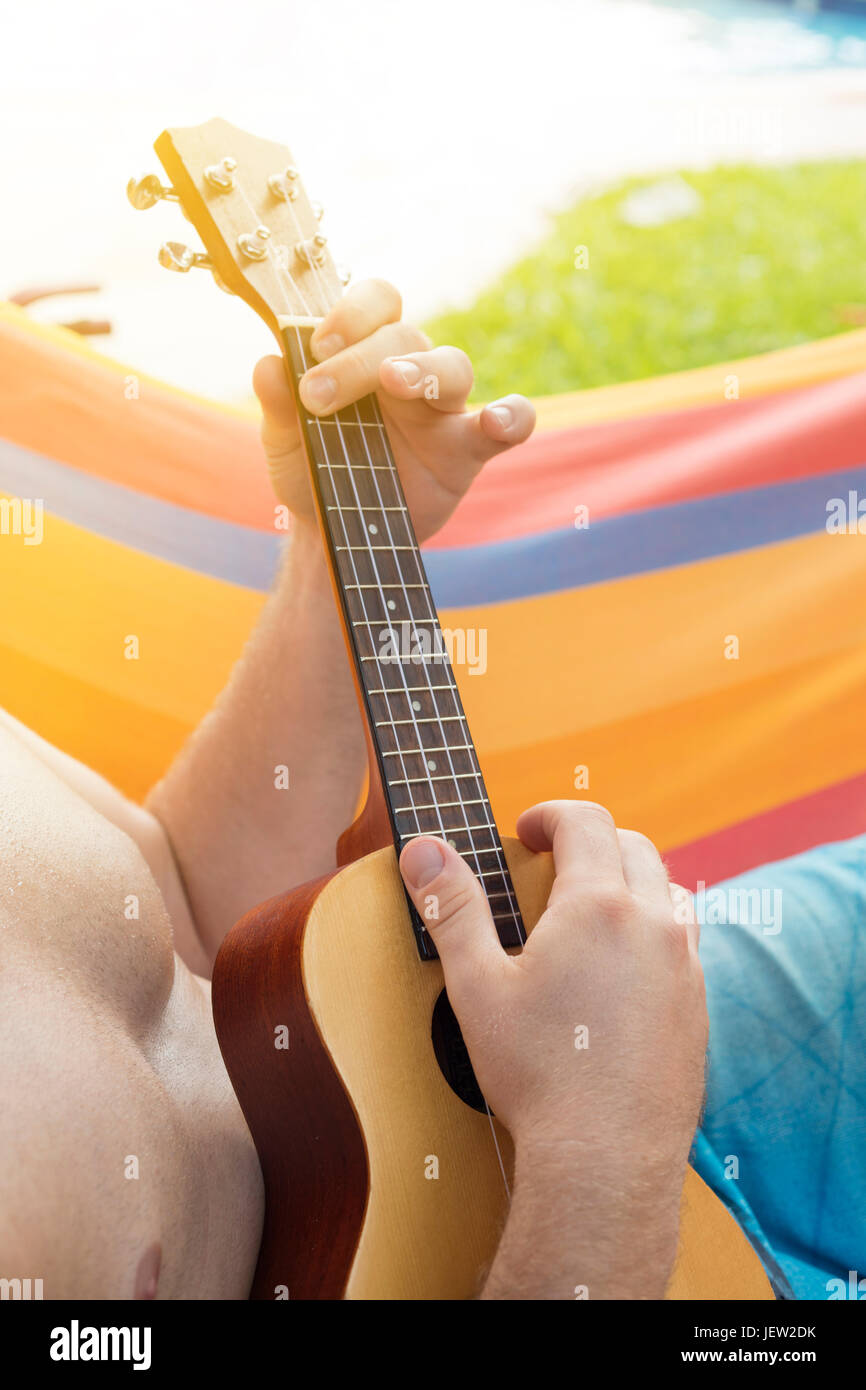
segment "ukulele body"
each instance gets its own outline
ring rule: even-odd
[[[328,877],[278,897],[247,914],[228,935],[215,962],[212,996],[217,1032],[227,1067],[259,1152],[266,1188],[265,1230],[251,1297],[265,1299],[471,1299],[479,1293],[504,1226],[507,1204],[500,1157],[509,1177],[513,1151],[505,1128],[460,1100],[442,1075],[431,1040],[432,1012],[443,987],[441,965],[418,956],[393,848],[351,862]],[[690,1168],[684,1190],[679,1252],[668,1298],[716,1299],[774,1297],[758,1258],[728,1211]],[[553,874],[550,855],[533,855],[514,839],[503,842],[527,930],[531,929],[546,905]]]

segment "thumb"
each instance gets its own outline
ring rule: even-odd
[[[478,880],[463,857],[437,837],[419,837],[409,842],[400,855],[400,870],[410,896],[433,940],[442,962],[446,986],[452,1005],[459,1017],[462,999],[468,1000],[469,991],[476,995],[480,973],[498,968],[506,958],[498,938],[489,906]]]

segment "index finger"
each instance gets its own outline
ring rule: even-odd
[[[569,801],[551,801],[539,804],[523,813],[517,821],[517,835],[528,848],[535,851],[552,850],[556,875],[549,901],[552,906],[561,897],[573,895],[576,889],[608,885],[624,891],[626,885],[617,831],[613,818],[605,808],[593,802]]]
[[[346,292],[328,312],[311,337],[310,347],[316,361],[323,361],[340,351],[361,341],[383,326],[400,321],[402,310],[401,296],[394,286],[381,279],[371,279],[359,283]]]

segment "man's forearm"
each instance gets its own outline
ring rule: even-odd
[[[590,1156],[579,1142],[544,1144],[517,1144],[513,1199],[505,1230],[481,1296],[484,1300],[662,1299],[675,1258],[682,1179],[666,1164],[655,1180],[636,1152],[629,1163],[623,1156],[600,1164],[597,1153]]]
[[[234,921],[255,904],[333,867],[336,838],[351,820],[362,784],[365,757],[361,721],[319,536],[309,523],[298,523],[292,533],[276,587],[224,691],[147,802],[166,830],[177,860],[199,936],[211,958]]]

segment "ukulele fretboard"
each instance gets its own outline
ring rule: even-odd
[[[525,934],[514,891],[391,449],[375,395],[325,418],[312,417],[297,403],[331,560],[371,732],[397,849],[418,833],[438,836],[448,841],[469,864],[483,885],[503,946],[521,945]],[[311,328],[291,325],[282,331],[296,382],[315,361],[308,349]],[[422,957],[436,955],[429,938],[413,908],[413,921]]]

